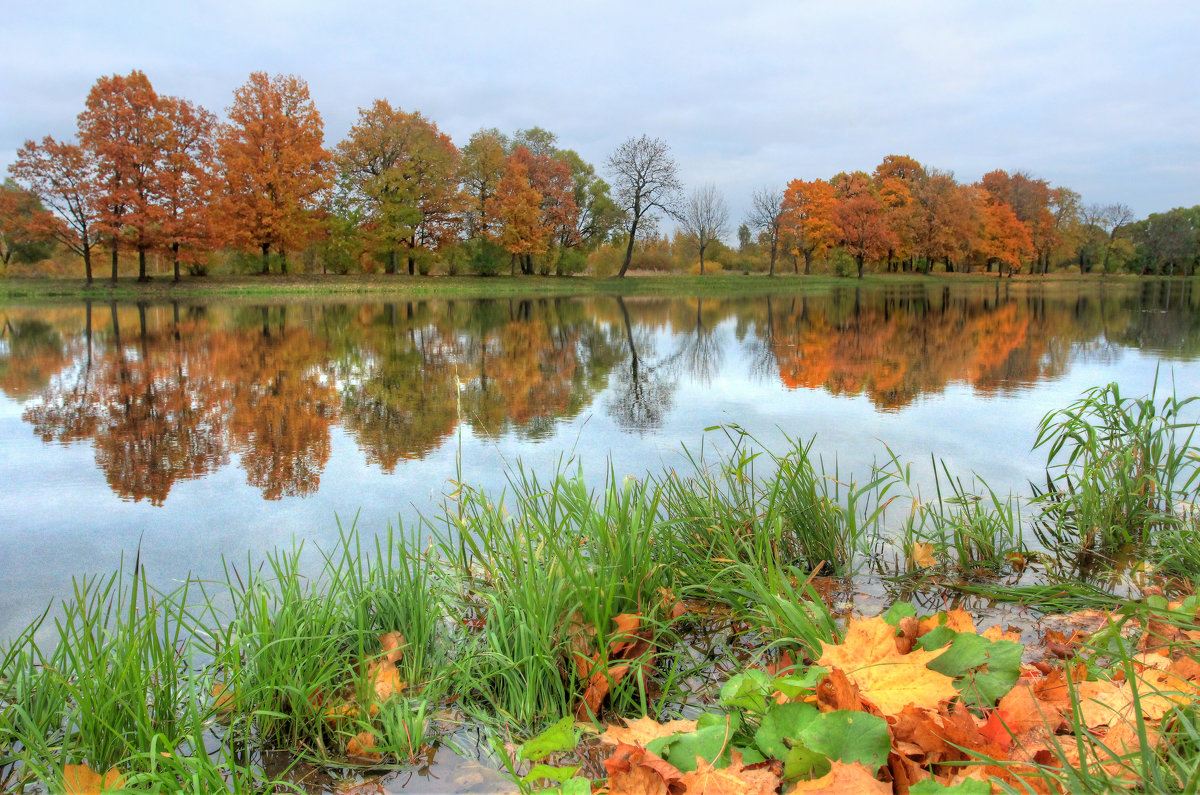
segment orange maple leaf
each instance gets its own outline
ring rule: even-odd
[[[115,767],[108,770],[103,776],[90,768],[87,764],[71,765],[64,765],[63,776],[64,795],[96,795],[104,791],[123,788],[125,784],[123,777]]]
[[[846,764],[835,760],[831,762],[831,769],[829,773],[817,779],[797,782],[786,795],[801,795],[806,792],[822,795],[892,795],[892,786],[876,779],[872,771],[860,763]]]
[[[823,650],[817,665],[841,669],[858,688],[863,699],[874,705],[885,716],[898,714],[908,705],[935,709],[939,703],[958,697],[952,678],[927,668],[927,663],[941,655],[946,649],[931,651],[912,651],[903,655],[896,649],[894,628],[881,618],[851,620],[847,629],[844,643],[837,645],[822,643]]]
[[[686,795],[774,795],[780,783],[781,766],[776,762],[774,766],[768,763],[758,765],[744,766],[740,752],[733,751],[730,765],[721,769],[715,769],[713,765],[702,758],[698,758],[696,770],[683,775],[682,782],[686,788]]]

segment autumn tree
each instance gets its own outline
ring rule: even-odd
[[[406,112],[381,99],[368,108],[360,109],[359,120],[337,148],[337,164],[343,177],[363,204],[363,212],[377,248],[388,256],[387,273],[397,273],[397,248],[405,249],[409,275],[415,275],[417,257],[421,251],[436,250],[457,233],[461,200],[459,189],[460,154],[449,137],[438,130],[437,125],[417,112]]]
[[[617,192],[617,203],[626,214],[625,227],[628,237],[625,255],[617,277],[624,277],[632,259],[637,231],[644,218],[653,218],[656,211],[661,211],[673,216],[677,211],[677,203],[682,186],[677,173],[677,165],[670,154],[669,146],[663,140],[643,135],[637,138],[629,137],[608,157],[607,166],[614,176],[614,182]]]
[[[788,183],[782,202],[781,227],[791,240],[797,252],[804,257],[805,264],[804,275],[810,275],[812,258],[824,252],[836,242],[838,232],[834,213],[835,199],[832,184],[821,180],[807,181],[796,179]]]
[[[83,258],[87,284],[91,286],[93,279],[91,253],[96,233],[96,199],[97,189],[95,160],[92,154],[77,144],[61,143],[48,136],[39,144],[29,139],[20,149],[10,171],[19,183],[32,193],[57,216],[58,222],[50,224],[50,232],[58,242]]]
[[[8,179],[0,187],[0,262],[6,270],[11,261],[35,262],[48,256],[53,227],[55,220],[42,206],[37,196]]]
[[[552,154],[536,154],[523,145],[517,147],[510,155],[510,161],[518,160],[524,163],[530,186],[540,194],[539,220],[546,227],[549,240],[565,246],[573,246],[578,243],[577,224],[579,209],[575,201],[574,187],[569,163]]]
[[[862,278],[866,259],[876,260],[884,256],[894,243],[894,239],[886,223],[886,210],[870,177],[864,172],[856,172],[849,174],[839,174],[832,179],[836,201],[834,212],[841,243],[856,261],[858,278]]]
[[[1043,274],[1048,271],[1050,253],[1056,244],[1054,216],[1051,210],[1051,188],[1045,180],[1037,179],[1024,172],[1019,171],[1011,175],[1000,168],[986,174],[981,178],[980,187],[995,201],[1003,202],[1011,207],[1016,216],[1028,229],[1037,260],[1034,270]]]
[[[520,263],[522,273],[529,274],[533,272],[532,257],[546,252],[551,229],[542,222],[542,194],[533,186],[529,177],[528,160],[522,157],[510,157],[506,171],[497,188],[496,194],[489,202],[487,213],[499,221],[500,229],[493,238],[510,253],[515,271],[516,263]]]
[[[913,204],[910,217],[911,244],[916,255],[924,259],[926,273],[938,259],[944,262],[963,257],[975,244],[981,222],[972,189],[957,182],[952,172],[930,169],[924,177],[913,184]]]
[[[120,242],[129,241],[138,253],[139,281],[147,281],[146,254],[160,242],[165,213],[161,200],[162,158],[164,140],[168,132],[168,122],[162,111],[162,102],[144,73],[136,70],[125,76],[101,77],[92,88],[78,120],[80,143],[93,152],[96,158],[100,189],[97,199],[99,226],[111,249],[113,282],[117,282]]]
[[[160,175],[161,197],[164,213],[162,243],[172,256],[174,281],[180,281],[180,260],[193,261],[212,243],[211,207],[217,182],[212,170],[215,147],[216,118],[213,114],[185,99],[165,96],[162,101],[162,110],[168,125],[163,141]]]
[[[1028,259],[1033,253],[1033,243],[1028,228],[1019,220],[1011,207],[1002,201],[984,201],[981,213],[983,224],[978,249],[985,261],[990,264],[996,261],[1002,268],[1007,267],[1009,275],[1020,270],[1023,259]]]
[[[323,146],[323,122],[310,97],[307,83],[292,75],[269,76],[264,72],[253,72],[247,82],[235,91],[233,104],[227,109],[229,120],[218,132],[217,154],[224,180],[219,216],[225,232],[236,245],[261,250],[263,274],[269,273],[269,258],[273,249],[281,256],[281,272],[287,273],[286,250],[311,234],[314,223],[313,211],[319,194],[328,184],[328,155]]]
[[[751,211],[748,218],[748,223],[767,236],[770,244],[770,253],[769,276],[774,276],[777,253],[784,213],[783,206],[784,192],[774,187],[763,187],[753,191],[751,199]]]
[[[700,263],[700,274],[704,275],[704,254],[709,245],[728,233],[729,212],[724,200],[714,184],[710,183],[694,190],[682,208],[679,217],[681,228],[694,242],[699,251]]]
[[[505,172],[509,143],[507,137],[495,128],[476,131],[461,150],[460,175],[464,193],[469,199],[465,204],[465,226],[469,238],[486,237],[490,232],[492,221],[486,214],[487,203],[495,194],[497,187]]]

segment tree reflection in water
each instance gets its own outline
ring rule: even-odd
[[[823,390],[835,395],[864,395],[880,410],[899,410],[952,384],[966,384],[983,394],[1002,393],[1061,375],[1078,360],[1112,362],[1134,347],[1164,358],[1193,359],[1200,355],[1200,306],[1192,283],[1146,282],[1128,288],[1013,285],[1008,281],[979,286],[836,287],[830,292],[733,299],[553,299],[329,304],[296,302],[258,306],[110,304],[94,313],[92,301],[70,307],[0,310],[0,392],[22,404],[22,417],[46,443],[88,442],[111,489],[123,498],[162,504],[176,482],[204,477],[235,460],[266,500],[314,494],[332,454],[332,432],[340,425],[372,464],[391,474],[402,461],[430,456],[462,427],[489,437],[545,438],[564,422],[601,407],[625,433],[654,433],[678,409],[679,387],[685,380],[707,389],[731,367],[786,390]]]

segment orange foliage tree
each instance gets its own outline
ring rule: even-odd
[[[80,142],[95,154],[101,185],[97,198],[99,226],[111,249],[113,282],[117,282],[120,241],[129,240],[138,253],[139,281],[147,281],[146,254],[160,242],[165,213],[161,201],[162,149],[168,128],[161,101],[144,73],[136,70],[125,76],[101,77],[89,92],[85,109],[78,118]]]
[[[807,181],[795,179],[787,185],[782,204],[782,230],[794,244],[796,252],[804,257],[805,265],[804,274],[809,275],[813,256],[822,253],[836,242],[838,232],[834,212],[835,201],[833,186],[823,180]]]
[[[163,142],[161,178],[161,190],[164,213],[163,244],[172,254],[174,281],[180,281],[180,260],[194,261],[212,241],[211,208],[216,182],[212,169],[214,153],[216,122],[214,114],[184,99],[166,96],[161,107],[169,125]]]
[[[51,225],[51,233],[58,241],[83,259],[87,283],[92,285],[93,277],[91,254],[96,234],[96,193],[97,189],[95,160],[91,153],[78,144],[62,143],[47,135],[40,144],[31,140],[25,142],[9,170],[18,181],[40,199],[43,204],[54,212],[60,221]]]
[[[519,157],[510,157],[505,173],[497,188],[496,195],[488,202],[488,214],[501,222],[501,229],[494,239],[512,255],[514,273],[517,261],[521,264],[522,273],[533,273],[532,256],[546,252],[551,229],[542,223],[542,208],[543,196],[533,185],[529,177],[527,158]]]
[[[876,260],[884,256],[895,243],[894,237],[886,222],[886,209],[870,176],[863,172],[836,175],[832,181],[837,201],[834,208],[834,215],[842,244],[856,261],[858,278],[862,278],[866,259]]]
[[[261,250],[263,274],[269,273],[269,256],[273,249],[281,255],[281,272],[287,273],[286,249],[309,236],[315,230],[317,196],[329,183],[328,155],[323,146],[323,121],[310,96],[306,82],[292,75],[270,77],[264,72],[253,72],[246,84],[235,91],[233,104],[227,109],[230,121],[219,129],[217,151],[224,182],[218,214],[225,232],[234,244]]]

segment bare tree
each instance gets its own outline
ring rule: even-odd
[[[704,255],[706,248],[714,241],[728,233],[729,212],[723,198],[713,184],[709,183],[700,188],[695,189],[684,206],[679,218],[683,231],[695,239],[699,250],[700,262],[700,274],[704,275]]]
[[[607,165],[614,178],[618,205],[626,212],[628,243],[623,263],[617,275],[623,277],[629,267],[635,243],[635,236],[644,215],[652,217],[655,210],[660,210],[670,215],[677,215],[676,205],[682,186],[677,174],[677,164],[670,155],[669,147],[663,140],[642,135],[638,138],[627,138],[608,158]]]
[[[767,232],[770,240],[770,263],[769,276],[774,275],[783,212],[782,205],[784,196],[782,189],[767,187],[763,187],[755,190],[752,195],[752,206],[748,221],[755,228]]]

